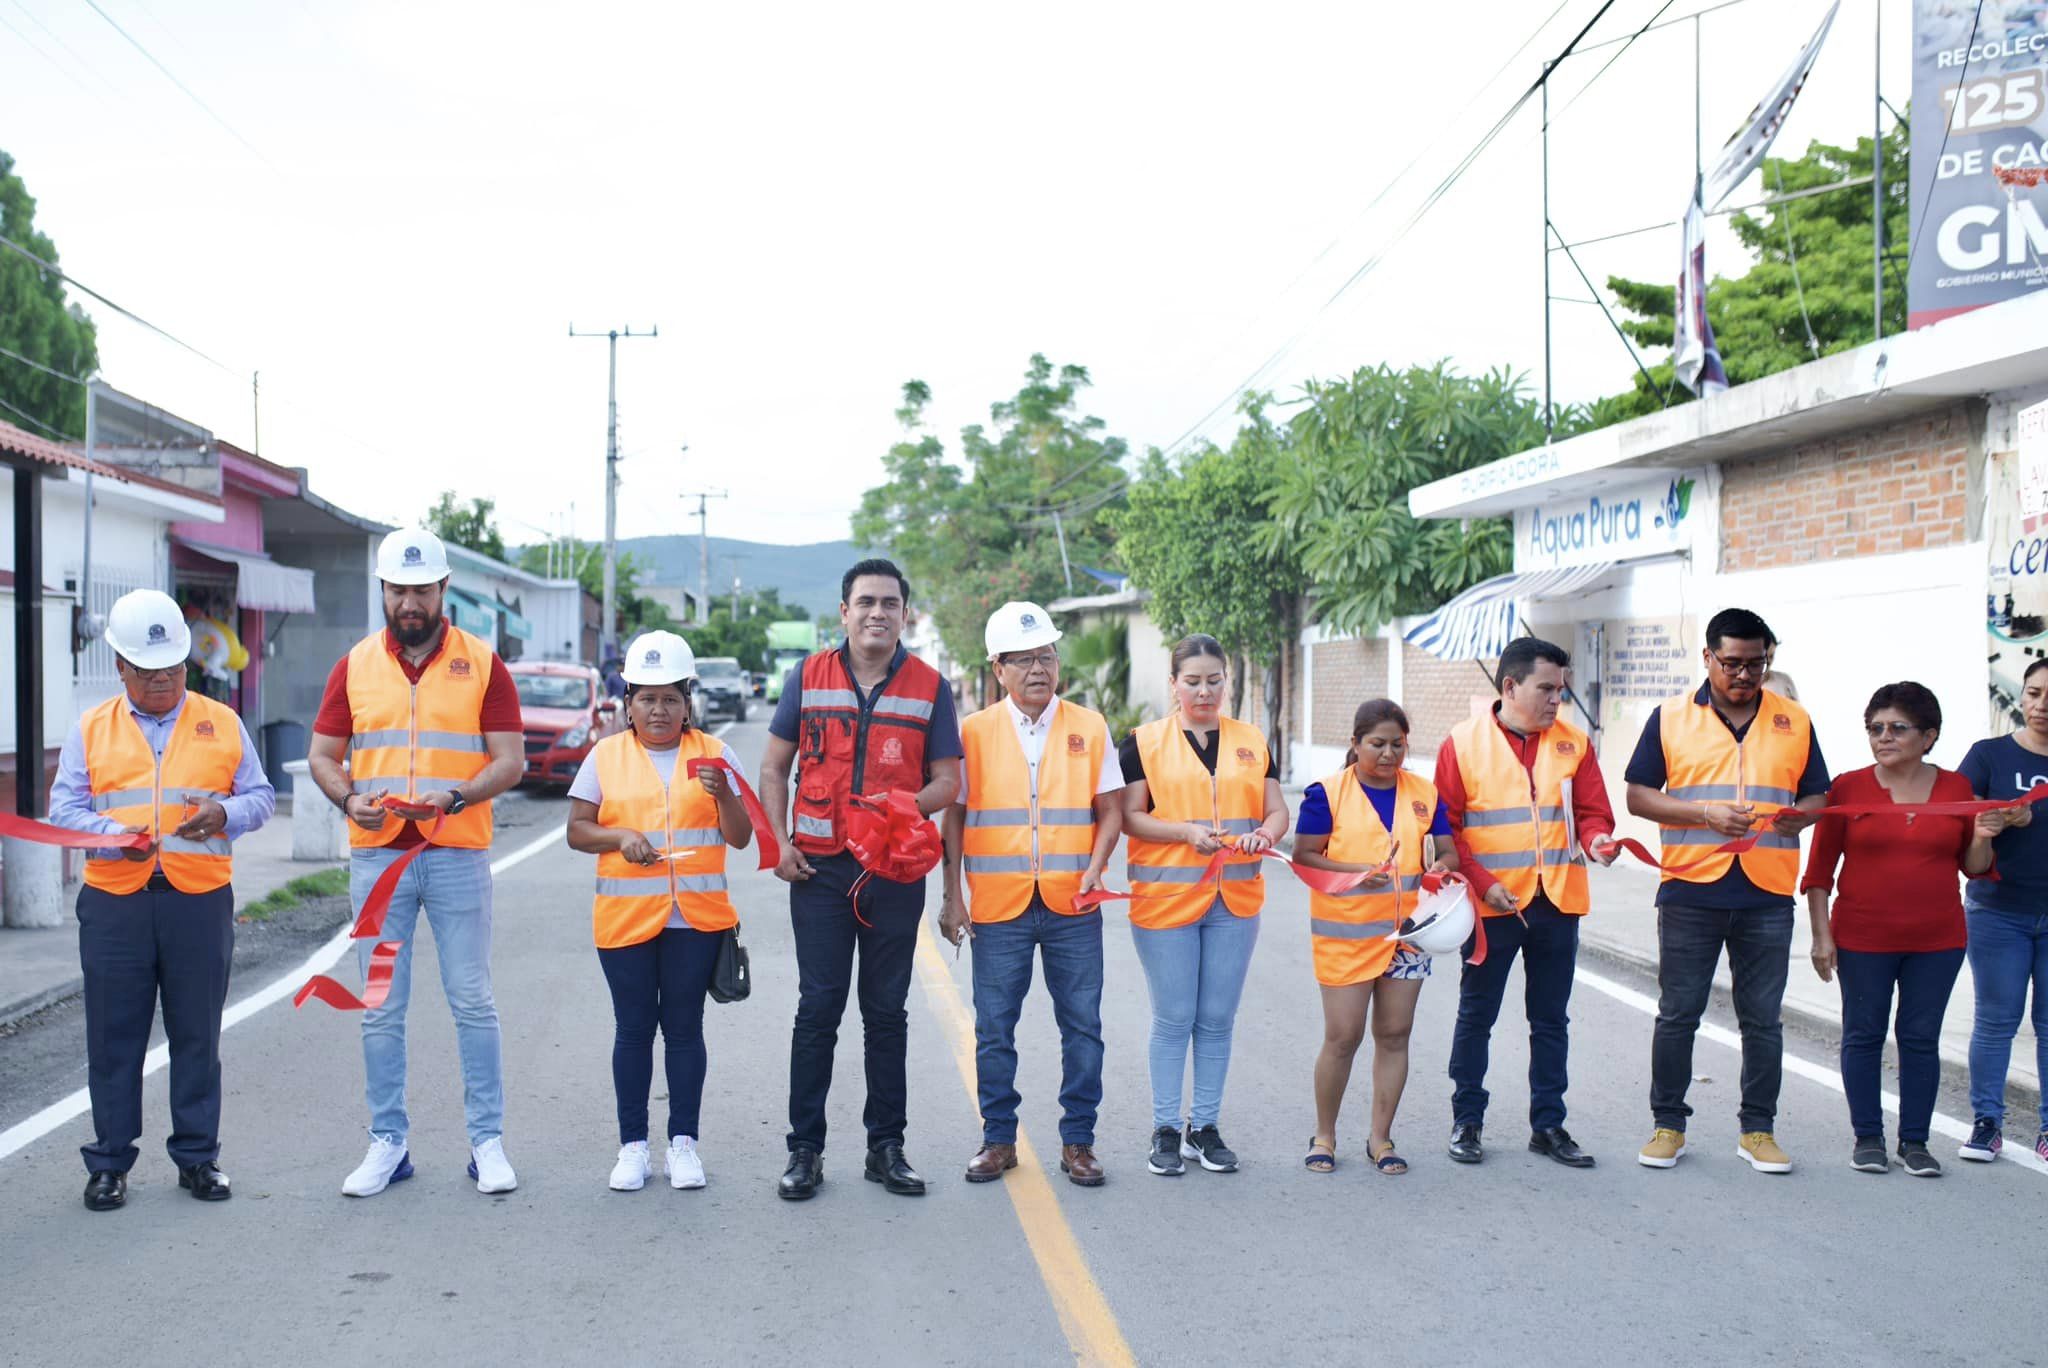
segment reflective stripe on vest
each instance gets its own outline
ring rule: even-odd
[[[1812,727],[1809,716],[1798,703],[1763,689],[1752,721],[1739,743],[1712,704],[1700,705],[1691,691],[1660,704],[1659,722],[1666,769],[1665,793],[1680,800],[1716,804],[1749,803],[1760,816],[1794,805],[1811,750]],[[1664,827],[1659,830],[1663,847],[1680,855],[1684,870],[1664,872],[1663,879],[1705,884],[1725,877],[1738,856],[1703,853],[1729,839],[1705,827]],[[1755,847],[1739,857],[1744,875],[1762,892],[1783,897],[1795,893],[1798,878],[1799,840],[1764,830]]]
[[[1136,728],[1135,736],[1155,817],[1166,822],[1194,822],[1236,833],[1256,830],[1265,816],[1265,787],[1270,753],[1258,729],[1230,717],[1218,718],[1217,770],[1212,776],[1186,737],[1178,713]],[[1229,911],[1239,916],[1257,915],[1264,902],[1263,860],[1224,865],[1220,889],[1195,888],[1211,858],[1184,843],[1143,840],[1134,835],[1128,839],[1126,871],[1134,897],[1128,916],[1134,926],[1160,930],[1199,921],[1220,894]]]
[[[864,714],[841,650],[834,648],[810,655],[802,665],[797,744],[797,776],[790,830],[793,844],[809,855],[829,855],[844,850],[846,802],[853,793],[878,794],[889,789],[915,792],[926,784],[926,742],[940,691],[948,687],[940,675],[915,655],[906,654]]]
[[[1404,770],[1397,777],[1393,801],[1394,823],[1390,832],[1350,766],[1321,781],[1329,805],[1332,827],[1324,854],[1334,862],[1375,866],[1386,859],[1390,842],[1398,842],[1395,885],[1372,889],[1355,889],[1341,895],[1309,891],[1313,961],[1318,982],[1332,987],[1359,983],[1379,978],[1388,968],[1400,943],[1384,939],[1410,910],[1425,864],[1424,841],[1439,801],[1432,783]]]
[[[1540,892],[1561,912],[1578,916],[1591,909],[1586,863],[1573,857],[1572,830],[1564,799],[1564,785],[1573,779],[1591,744],[1586,734],[1561,718],[1535,737],[1532,765],[1525,766],[1501,729],[1496,713],[1491,709],[1452,728],[1450,740],[1465,792],[1463,836],[1476,864],[1497,878],[1514,897],[1518,906],[1527,907]],[[1480,904],[1483,916],[1510,915]]]
[[[605,949],[639,944],[660,935],[675,909],[695,931],[718,931],[736,925],[737,917],[727,894],[726,845],[718,824],[718,804],[688,772],[689,759],[724,755],[723,743],[693,728],[679,738],[671,781],[665,785],[644,748],[629,730],[602,739],[593,750],[600,790],[597,821],[606,829],[638,831],[658,852],[685,851],[689,858],[638,866],[613,850],[598,856],[593,906],[594,944]]]
[[[1001,701],[966,718],[961,727],[968,798],[962,842],[970,915],[976,923],[1010,921],[1030,906],[1034,890],[1052,912],[1070,916],[1096,837],[1092,799],[1106,759],[1107,727],[1102,715],[1066,700],[1055,699],[1035,777],[1026,759],[1008,701]]]
[[[490,646],[451,624],[443,624],[444,642],[425,664],[417,685],[408,678],[381,631],[363,639],[348,652],[346,680],[353,723],[348,758],[351,792],[411,799],[456,787],[480,773],[488,763],[488,747],[481,730],[481,712],[494,663]],[[490,846],[494,828],[491,802],[471,803],[461,813],[442,818],[435,844],[478,850]],[[348,822],[351,847],[383,847],[396,839],[406,823],[389,817],[376,831]]]
[[[232,792],[234,775],[242,760],[241,728],[236,714],[222,703],[188,691],[160,762],[130,711],[125,692],[94,707],[80,721],[92,810],[121,825],[146,828],[157,838],[158,852],[153,860],[88,857],[84,875],[87,885],[112,894],[130,894],[143,888],[158,867],[181,893],[205,893],[227,885],[232,877],[231,844],[223,835],[193,842],[170,834],[187,820],[186,800],[224,799]]]

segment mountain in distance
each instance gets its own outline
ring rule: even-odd
[[[882,553],[862,549],[847,539],[788,546],[712,536],[709,540],[710,582],[713,595],[730,594],[737,573],[743,591],[775,588],[782,602],[801,606],[810,617],[833,614],[839,601],[841,576],[848,567],[865,557]],[[700,542],[696,535],[666,535],[620,539],[620,550],[653,567],[642,584],[678,585],[694,590],[699,584]]]

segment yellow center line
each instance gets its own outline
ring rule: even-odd
[[[1002,1182],[1015,1211],[1066,1338],[1078,1364],[1135,1367],[1136,1360],[1089,1268],[1031,1143],[1020,1127],[1016,1142],[1019,1164]],[[950,1043],[958,1071],[972,1104],[979,1107],[973,1021],[940,952],[929,923],[923,925],[917,949],[917,967],[927,996]]]

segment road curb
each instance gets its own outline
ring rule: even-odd
[[[82,975],[78,975],[7,1003],[0,1004],[0,1031],[7,1030],[25,1018],[53,1006],[66,1002],[82,993],[83,985]]]

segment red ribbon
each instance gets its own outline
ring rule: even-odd
[[[398,883],[408,865],[433,844],[446,815],[438,808],[380,795],[378,803],[386,812],[412,822],[431,821],[422,833],[423,839],[387,866],[370,888],[350,934],[353,940],[367,940],[379,937]],[[373,948],[365,977],[365,991],[360,998],[340,982],[325,975],[313,975],[293,996],[294,1008],[300,1008],[312,996],[341,1011],[368,1010],[380,1007],[387,997],[401,941],[381,941]]]
[[[1194,886],[1198,889],[1209,884],[1220,882],[1223,865],[1249,859],[1274,859],[1286,864],[1300,881],[1313,890],[1332,895],[1345,893],[1357,887],[1373,875],[1388,872],[1393,868],[1393,858],[1370,870],[1358,871],[1335,871],[1301,865],[1274,848],[1249,856],[1233,847],[1226,847],[1214,853]],[[1078,912],[1092,910],[1107,901],[1142,901],[1167,895],[1143,895],[1125,891],[1098,889],[1079,893],[1073,902]]]
[[[781,853],[764,809],[755,791],[736,767],[721,757],[693,757],[686,762],[686,776],[695,777],[704,769],[714,769],[723,772],[735,787],[743,808],[753,827],[755,842],[759,850],[759,870],[773,870],[779,863]]]
[[[38,844],[67,848],[86,849],[143,849],[154,839],[149,833],[91,833],[78,831],[10,814],[0,814],[0,836],[8,836]]]

